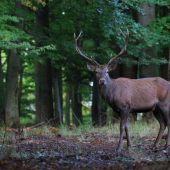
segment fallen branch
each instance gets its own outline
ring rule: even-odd
[[[166,146],[162,149],[158,149],[157,151],[157,149],[152,152],[156,152],[164,150],[170,146],[169,144],[168,146]]]
[[[42,123],[39,123],[33,126],[25,128],[26,132],[27,131],[31,130],[39,126],[41,126],[45,124],[45,122],[40,122]]]
[[[58,117],[52,119],[45,121],[47,122],[42,122],[37,124],[33,126],[27,127],[24,129],[27,131],[34,129],[38,127],[46,124],[48,126],[52,128],[53,127],[49,125],[51,122],[56,120],[57,118]],[[19,135],[22,131],[23,133],[23,129],[20,129],[20,126],[18,129],[10,128],[5,127],[5,131],[4,136],[5,139],[6,130],[17,133],[18,134],[19,132]]]
[[[48,120],[47,122],[43,122],[36,124],[36,125],[25,128],[26,131],[28,131],[43,125],[45,124],[47,125],[51,124],[49,123],[57,119],[57,116],[56,118]],[[50,125],[50,127],[51,127],[51,126]]]

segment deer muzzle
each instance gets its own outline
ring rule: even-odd
[[[99,84],[101,85],[105,85],[106,84],[106,80],[104,78],[100,78],[102,79],[99,79]]]

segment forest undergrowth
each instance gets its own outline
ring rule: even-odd
[[[170,156],[163,148],[165,144],[166,134],[162,138],[158,149],[153,148],[152,146],[159,130],[159,124],[155,121],[154,123],[148,124],[141,121],[139,121],[130,124],[130,133],[133,144],[133,147],[126,147],[126,136],[124,136],[123,148],[120,154],[116,154],[116,149],[119,139],[119,123],[112,125],[110,124],[104,127],[93,127],[90,125],[82,125],[77,128],[74,126],[69,127],[61,126],[59,128],[53,127],[49,125],[39,124],[39,126],[26,127],[26,128],[11,129],[3,127],[0,130],[0,169],[63,169],[90,169],[94,170],[101,169],[143,169],[147,168],[152,169],[168,169],[170,166],[169,162]]]

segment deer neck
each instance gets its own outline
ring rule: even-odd
[[[106,78],[106,84],[102,85],[99,84],[99,90],[101,95],[103,99],[107,100],[107,98],[109,98],[111,90],[112,89],[113,89],[115,85],[116,87],[115,81],[114,83],[114,79],[110,79],[110,78],[108,75]]]

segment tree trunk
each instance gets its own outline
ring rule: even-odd
[[[50,59],[46,59],[46,60],[45,64],[42,64],[41,67],[41,83],[42,81],[41,86],[41,118],[44,122],[44,120],[48,120],[54,117],[53,112],[53,103],[52,86],[52,74],[51,65],[51,61]]]
[[[168,63],[166,64],[161,65],[161,77],[165,79],[166,80],[168,80]],[[165,48],[163,48],[163,56],[168,62],[169,60],[169,48],[167,47]],[[166,17],[168,14],[169,10],[167,6],[163,6],[162,8],[163,12],[163,16],[161,17]]]
[[[19,84],[18,97],[18,105],[19,111],[19,115],[20,117],[21,109],[21,102],[22,92],[22,88],[23,80],[22,82],[23,76],[24,67],[22,65],[23,61],[22,63],[22,59],[21,58],[20,66],[19,79]]]
[[[5,120],[6,126],[11,127],[17,127],[19,124],[19,117],[18,100],[18,78],[20,67],[20,59],[17,53],[16,53],[12,50],[10,50],[9,55],[9,60],[7,68],[8,69],[7,74],[6,85],[5,102]]]
[[[162,64],[161,67],[161,77],[165,79],[166,80],[168,80],[168,64]],[[168,62],[169,60],[169,49],[167,48],[163,48],[163,56]]]
[[[93,73],[93,89],[92,104],[92,109],[91,113],[92,117],[92,125],[95,126],[100,126],[99,120],[100,118],[99,119],[100,107],[100,98],[99,94],[98,85],[95,73]]]
[[[47,54],[45,53],[40,55],[42,56],[40,57],[44,58],[45,62],[42,64],[38,63],[38,61],[35,62],[35,83],[36,89],[35,87],[36,93],[36,123],[39,123],[37,122],[48,120],[54,117],[53,114],[53,105],[52,86],[52,76],[51,59],[46,59]],[[45,7],[39,7],[36,13],[36,20],[35,22],[43,27],[49,27],[48,14],[49,14],[48,9],[48,1],[45,2],[47,3]],[[39,39],[36,41],[40,43],[40,45],[45,45],[42,43],[44,42]],[[44,33],[47,35],[48,37],[48,33]]]
[[[143,11],[147,14],[144,16],[140,14],[138,16],[138,20],[140,24],[144,27],[145,27],[150,23],[151,23],[154,18],[155,20],[155,5],[153,4],[149,4],[145,2],[142,2],[140,6],[140,7],[145,10]],[[155,77],[159,76],[159,69],[158,65],[154,64],[150,64],[148,65],[140,65],[139,68],[139,74],[140,78],[151,77]],[[150,48],[144,49],[143,51],[147,54],[151,56],[156,58],[157,56],[157,54],[156,47],[152,47]],[[146,120],[152,120],[151,117],[153,116],[151,112],[143,114],[143,119]]]
[[[92,112],[91,110],[92,118],[92,125],[95,126],[102,126],[106,125],[107,121],[107,104],[102,98],[100,95],[98,88],[98,85],[95,73],[93,73],[93,89],[92,106]]]
[[[34,64],[35,80],[35,97],[36,103],[35,101],[36,111],[36,115],[35,122],[38,123],[42,121],[41,118],[41,64],[37,61],[36,60]]]
[[[146,14],[145,16],[144,16],[140,14],[138,16],[138,22],[144,27],[145,27],[150,23],[151,23],[154,18],[155,20],[155,5],[153,4],[149,4],[145,2],[141,3],[140,7],[143,9]],[[154,77],[159,76],[159,68],[157,64],[150,64],[148,65],[140,65],[139,70],[140,78],[150,77]],[[143,51],[147,54],[151,56],[156,58],[157,56],[157,54],[156,47],[152,47],[150,48],[144,49]]]
[[[63,123],[63,116],[62,112],[63,108],[63,86],[62,82],[63,84],[62,73],[62,66],[60,65],[58,79],[59,93],[60,101],[61,115],[61,119]]]
[[[5,116],[4,107],[5,101],[4,96],[5,96],[4,92],[4,88],[3,75],[2,67],[1,58],[1,49],[0,52],[0,123],[3,122],[5,122]]]
[[[100,97],[100,106],[99,121],[99,125],[101,126],[105,126],[107,122],[107,103],[103,100],[101,96]]]
[[[7,72],[6,86],[5,101],[5,120],[6,126],[13,127],[14,127],[18,126],[20,121],[19,118],[18,99],[18,78],[20,67],[20,60],[19,53],[14,51],[15,50],[10,50],[8,57],[9,57],[8,61]],[[14,26],[21,30],[23,29],[23,24],[20,20],[20,22],[14,24]],[[21,10],[21,4],[19,1],[15,1],[15,5],[16,9],[20,8]],[[20,17],[18,14],[15,14],[15,16]],[[18,41],[20,41],[19,39]]]
[[[70,85],[68,84],[66,84],[66,93],[65,104],[66,102],[65,107],[65,122],[66,126],[70,126],[70,98],[71,94],[70,91],[71,93],[70,89]]]
[[[52,79],[51,72],[52,74],[51,67],[51,61],[52,60],[48,59],[45,64],[40,64],[39,62],[35,61],[35,83],[36,109],[36,123],[43,121],[48,120],[52,118],[53,118],[53,105],[52,88]]]
[[[61,102],[59,90],[59,81],[58,74],[57,76],[58,71],[57,69],[53,69],[53,83],[54,95],[54,99],[55,103],[54,101],[55,109],[55,116],[57,125],[59,125],[63,123],[62,117],[61,106]]]
[[[82,122],[82,106],[81,102],[82,98],[81,100],[81,96],[82,95],[78,94],[78,81],[76,81],[72,86],[72,103],[73,119],[73,124],[77,126],[76,127],[80,125]]]
[[[107,104],[102,98],[100,95],[98,87],[98,83],[96,79],[96,76],[93,72],[93,89],[92,106],[92,114],[91,112],[92,118],[92,125],[95,126],[102,126],[106,125],[107,117]],[[97,36],[96,36],[94,41],[96,49],[96,53],[100,53],[100,51],[98,51],[98,47],[100,47],[100,38]],[[96,25],[99,30],[99,23],[97,19],[96,21]]]
[[[120,77],[124,77],[132,79],[137,79],[137,65],[133,64],[129,65],[122,63],[120,66]]]

